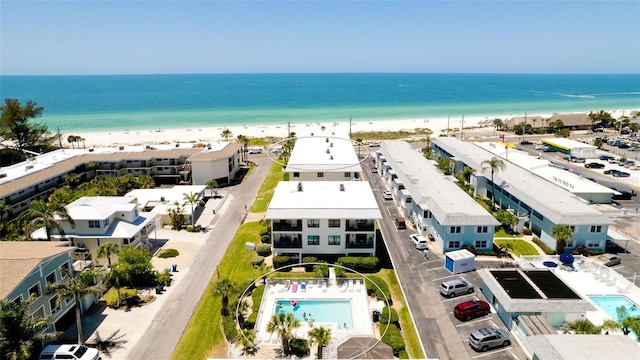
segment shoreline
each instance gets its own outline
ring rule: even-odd
[[[462,125],[462,117],[454,118],[395,119],[363,121],[322,122],[284,125],[251,125],[174,128],[160,129],[82,132],[62,134],[63,145],[70,148],[73,146],[65,140],[70,135],[79,136],[85,140],[72,145],[76,147],[109,147],[121,145],[142,145],[176,143],[201,143],[218,142],[223,140],[222,131],[229,129],[232,134],[229,140],[235,140],[239,134],[252,138],[274,137],[281,138],[287,137],[288,131],[295,132],[298,137],[323,133],[321,126],[325,127],[324,133],[339,132],[344,134],[361,132],[408,131],[428,128],[433,132],[433,136],[438,136],[442,131],[446,131],[448,122],[450,129],[460,129],[463,124],[465,129],[478,127],[493,129],[493,119],[500,118],[504,121],[509,120],[500,116],[475,116],[465,117]],[[623,114],[630,114],[634,109],[606,110],[615,118],[619,118]],[[554,114],[527,114],[528,117],[538,116],[548,118]],[[510,115],[510,118],[524,116],[524,114]],[[575,113],[589,113],[587,112],[571,112]]]

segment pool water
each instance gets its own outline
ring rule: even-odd
[[[348,329],[353,329],[353,318],[350,300],[296,300],[296,305],[292,307],[291,300],[278,300],[275,307],[274,313],[277,314],[281,312],[287,313],[292,312],[295,318],[304,323],[308,321],[309,314],[312,317],[314,322],[329,323],[336,323],[341,330],[346,323]]]
[[[617,321],[618,317],[616,308],[622,306],[626,306],[627,312],[631,317],[640,316],[640,310],[636,304],[635,304],[625,296],[614,296],[589,296],[589,299],[593,301],[598,307],[604,311],[613,319]]]

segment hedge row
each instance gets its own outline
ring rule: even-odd
[[[375,295],[378,300],[384,300],[385,298],[389,300],[389,305],[392,305],[392,300],[391,293],[387,284],[382,278],[375,276],[367,276],[365,281],[367,292],[371,297]]]
[[[338,264],[361,273],[375,273],[380,270],[379,265],[379,259],[376,257],[340,257],[337,262]]]
[[[386,333],[381,340],[392,348],[394,356],[399,357],[401,351],[405,351],[405,344],[401,333],[397,326],[393,324],[389,324],[388,329]],[[381,326],[380,331],[384,333],[384,327]]]

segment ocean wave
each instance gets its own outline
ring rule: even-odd
[[[584,98],[593,99],[597,96],[593,95],[589,95],[585,94],[586,95],[567,94],[560,94],[558,95],[562,97],[577,98]]]

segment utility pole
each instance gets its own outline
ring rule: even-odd
[[[449,136],[449,124],[450,116],[448,116],[447,124],[446,135],[448,138]]]
[[[526,121],[527,115],[525,111],[524,117],[522,133],[522,141],[524,141],[525,132],[526,128]]]
[[[351,127],[352,123],[352,118],[350,115],[349,124],[349,136],[351,139],[352,135],[352,131]]]
[[[291,131],[290,130],[291,124],[290,126],[290,121],[287,122],[288,136],[287,136],[289,139]]]
[[[461,125],[460,134],[460,138],[461,142],[463,140],[463,136],[464,122],[464,115],[462,115]]]
[[[57,128],[57,132],[59,143],[59,148],[62,149],[61,136],[60,130],[59,129],[59,125]]]

